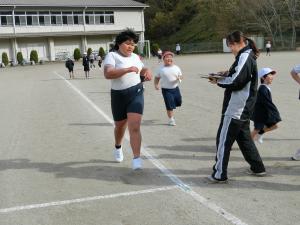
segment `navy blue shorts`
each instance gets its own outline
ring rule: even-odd
[[[127,89],[121,90],[111,90],[111,107],[114,120],[115,121],[120,121],[126,119],[127,119],[127,113],[134,113],[143,114],[144,104],[144,100],[143,91],[144,91],[142,82],[136,85]]]
[[[182,104],[182,97],[180,92],[179,87],[177,87],[173,89],[168,89],[162,88],[162,92],[165,104],[167,110],[172,110],[177,108],[175,107],[180,107]]]

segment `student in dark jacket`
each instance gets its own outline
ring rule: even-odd
[[[258,90],[257,99],[254,112],[252,118],[254,122],[254,129],[251,134],[252,138],[262,144],[263,142],[263,133],[269,132],[278,128],[277,123],[281,121],[280,113],[275,105],[272,100],[271,91],[270,86],[274,78],[276,72],[270,68],[262,68],[258,73],[258,77],[261,80],[261,84]]]
[[[227,169],[232,145],[236,140],[246,161],[250,164],[250,169],[246,172],[252,175],[261,176],[265,175],[265,168],[258,151],[251,137],[250,130],[250,117],[253,112],[256,99],[257,89],[257,68],[256,59],[259,55],[259,51],[256,47],[255,43],[250,39],[244,36],[242,32],[236,31],[227,36],[226,41],[227,45],[231,50],[235,57],[235,61],[229,70],[226,74],[227,76],[220,78],[210,77],[210,82],[219,86],[225,89],[224,96],[221,120],[217,135],[217,150],[215,159],[216,163],[213,167],[213,173],[208,178],[210,183],[222,183],[227,182]]]
[[[65,61],[65,65],[69,72],[70,79],[71,79],[73,78],[74,80],[74,71],[73,73],[74,64],[73,60],[70,59],[72,58],[67,58],[66,63]]]
[[[90,64],[90,62],[89,57],[88,57],[86,52],[84,52],[84,55],[82,60],[82,64],[84,68],[85,76],[86,79],[89,78]]]

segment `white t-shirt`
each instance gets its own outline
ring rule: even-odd
[[[181,49],[180,45],[176,45],[176,51],[180,51]]]
[[[271,48],[271,44],[269,43],[267,43],[266,46],[266,48]]]
[[[155,76],[156,77],[160,78],[160,82],[161,88],[172,89],[176,88],[177,87],[179,82],[177,79],[179,76],[182,76],[182,73],[179,67],[175,65],[167,66],[162,65],[158,70]]]
[[[139,73],[132,72],[125,74],[122,76],[116,79],[112,79],[111,82],[111,89],[116,90],[123,90],[131,87],[136,85],[141,82],[140,78],[140,74],[139,74],[144,66],[144,65],[140,59],[139,56],[134,53],[132,53],[130,57],[125,57],[121,55],[117,52],[109,52],[105,57],[104,62],[104,66],[109,65],[113,66],[115,69],[128,68],[133,66],[138,68],[139,72]]]

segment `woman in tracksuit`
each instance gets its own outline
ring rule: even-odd
[[[242,32],[236,31],[227,36],[226,41],[227,45],[235,56],[235,61],[229,70],[227,76],[224,78],[211,78],[209,82],[216,84],[225,89],[223,104],[221,121],[217,135],[217,151],[215,159],[217,161],[213,167],[213,173],[208,179],[214,183],[222,183],[227,181],[227,170],[231,147],[236,140],[245,159],[250,165],[250,170],[247,172],[253,175],[261,176],[265,175],[265,168],[258,151],[251,137],[250,130],[250,118],[253,112],[256,99],[257,89],[257,68],[256,59],[260,53],[252,40],[244,36]]]

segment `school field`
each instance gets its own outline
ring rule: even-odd
[[[230,54],[210,54],[179,56],[175,57],[175,62],[182,68],[184,79],[180,86],[183,97],[183,106],[175,112],[177,127],[169,127],[160,90],[155,92],[152,81],[145,84],[145,110],[142,127],[144,170],[133,172],[131,168],[131,152],[127,137],[124,141],[125,159],[123,163],[114,163],[112,155],[113,141],[113,128],[110,107],[110,82],[103,77],[103,71],[98,68],[92,70],[91,79],[85,80],[81,64],[75,63],[75,80],[68,80],[67,70],[62,63],[0,69],[0,225],[7,225],[199,225],[225,225],[229,224],[268,225],[294,225],[300,222],[300,162],[289,159],[300,146],[299,87],[292,79],[289,73],[292,67],[299,62],[299,52],[277,52],[268,57],[262,54],[258,61],[258,67],[271,67],[278,72],[272,86],[273,100],[278,107],[283,120],[279,125],[279,129],[265,135],[264,143],[258,147],[269,175],[265,177],[255,177],[245,174],[248,167],[235,143],[232,151],[228,168],[229,184],[209,184],[204,178],[211,174],[215,153],[215,138],[219,122],[223,93],[222,89],[209,83],[198,75],[228,69],[235,58]],[[159,64],[156,58],[144,61],[145,65],[155,70]]]

